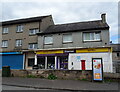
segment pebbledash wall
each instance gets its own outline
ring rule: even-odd
[[[98,47],[94,48],[76,48],[72,49],[74,48],[64,49],[49,49],[39,50],[35,51],[36,55],[35,56],[35,65],[38,65],[39,70],[92,70],[92,58],[102,58],[103,66],[103,72],[113,72],[112,61],[112,48],[110,47]],[[27,71],[28,69],[32,69],[32,67],[30,68],[31,67],[26,67]],[[85,61],[83,65],[82,60],[86,60]],[[76,58],[79,56],[81,58]],[[81,67],[85,67],[84,69]]]

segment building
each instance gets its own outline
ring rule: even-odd
[[[109,47],[109,27],[107,23],[106,22],[106,18],[105,14],[102,14],[101,17],[103,19],[99,20],[91,21],[72,23],[65,24],[53,25],[49,26],[46,30],[40,33],[38,33],[38,47],[39,49],[35,51],[36,55],[34,64],[38,65],[39,69],[61,69],[78,70],[82,70],[83,68],[81,67],[84,67],[84,70],[92,70],[92,58],[102,58],[103,60],[104,73],[105,72],[112,72],[112,60],[111,47]],[[75,62],[77,61],[77,57],[79,57],[79,62]],[[74,60],[72,60],[73,58],[70,57],[75,57]],[[106,68],[106,65],[110,65],[108,66]],[[84,62],[80,61],[83,60],[84,60]]]
[[[110,46],[109,45],[109,26],[106,22],[106,15],[102,14],[100,20],[89,21],[73,23],[54,25],[54,23],[51,16],[45,16],[15,20],[10,21],[2,22],[2,30],[3,28],[2,35],[2,53],[1,51],[3,66],[7,66],[6,65],[11,67],[11,69],[33,69],[34,65],[38,67],[38,69],[49,70],[56,70],[54,69],[61,70],[92,70],[92,60],[98,58],[96,59],[101,59],[103,63],[103,71],[106,72],[112,72],[112,50]]]
[[[38,49],[38,41],[36,33],[41,32],[43,32],[48,26],[53,25],[54,25],[54,23],[52,19],[52,16],[50,15],[46,16],[44,16],[29,18],[21,19],[6,21],[2,22],[2,31],[1,29],[2,38],[1,45],[2,51],[1,56],[2,54],[2,65],[5,66],[7,65],[11,66],[11,69],[24,69],[24,62],[26,58],[27,56],[27,58],[34,57],[34,52],[30,52],[25,54],[24,55],[23,50],[25,50]]]
[[[120,73],[120,44],[110,44],[111,48],[112,46],[113,51],[112,52],[112,56],[113,64],[114,72],[119,73]]]

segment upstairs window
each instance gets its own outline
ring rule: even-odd
[[[29,31],[29,35],[34,35],[39,32],[39,29],[37,28],[33,29],[30,29]]]
[[[22,40],[21,39],[17,39],[16,42],[16,47],[18,47],[22,46]]]
[[[67,43],[72,42],[72,34],[64,34],[63,37],[63,43]]]
[[[37,49],[38,48],[38,44],[36,43],[29,43],[29,49]]]
[[[101,40],[100,36],[101,32],[87,32],[83,33],[83,40],[86,41],[100,41]]]
[[[8,47],[8,41],[7,40],[3,40],[2,43],[2,47]]]
[[[7,34],[8,32],[8,28],[6,27],[4,27],[2,31],[3,34]]]
[[[53,37],[51,36],[45,36],[44,39],[44,44],[53,44]]]
[[[17,28],[16,32],[23,32],[23,25],[18,25]]]

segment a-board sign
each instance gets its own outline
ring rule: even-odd
[[[93,81],[103,81],[103,69],[102,58],[92,58],[92,63],[93,77]]]

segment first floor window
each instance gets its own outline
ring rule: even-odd
[[[7,27],[3,27],[3,29],[2,33],[4,34],[8,33],[8,28]]]
[[[72,34],[64,34],[63,37],[63,43],[73,42],[72,41]]]
[[[28,58],[28,67],[32,67],[34,65],[35,59],[33,58]]]
[[[39,29],[37,28],[33,29],[30,29],[29,31],[29,35],[34,35],[39,32]]]
[[[51,36],[45,36],[44,40],[44,44],[52,44],[53,42],[53,37]]]
[[[22,40],[21,39],[17,39],[16,42],[16,47],[22,46]]]
[[[83,40],[86,41],[100,41],[101,37],[100,39],[100,32],[87,32],[83,33]]]
[[[36,43],[30,43],[29,45],[29,49],[37,49],[38,48],[38,44]]]
[[[2,43],[2,47],[8,47],[8,41],[7,40],[3,40]]]

